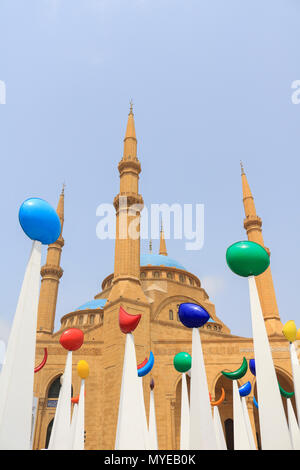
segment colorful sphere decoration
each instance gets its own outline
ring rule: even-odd
[[[247,277],[252,276],[257,276],[263,273],[268,267],[270,263],[270,258],[266,250],[260,245],[254,242],[248,241],[242,241],[235,243],[228,248],[226,254],[226,258],[227,264],[232,271],[236,274],[240,276]]]
[[[119,325],[121,330],[125,335],[134,331],[138,325],[141,318],[141,314],[136,315],[132,315],[127,313],[122,306],[120,306],[119,313]]]
[[[239,388],[239,393],[241,397],[244,397],[249,395],[251,391],[251,384],[249,380],[248,382],[247,382]]]
[[[251,372],[254,376],[256,376],[256,372],[255,359],[250,359],[249,362],[249,368]]]
[[[62,346],[69,351],[73,351],[77,350],[82,346],[84,338],[84,334],[83,333],[80,329],[74,328],[70,328],[66,330],[62,333],[62,334],[59,341]]]
[[[284,324],[283,331],[282,329],[283,334],[287,340],[291,343],[295,341],[297,336],[297,328],[295,323],[292,319]]]
[[[236,370],[232,372],[228,372],[222,371],[221,372],[224,376],[232,380],[236,380],[241,378],[246,374],[248,367],[247,361],[245,357],[243,359],[242,365]]]
[[[191,303],[182,303],[179,307],[178,312],[181,323],[185,326],[189,328],[198,328],[202,326],[209,320],[210,316],[208,312],[204,308],[197,304]]]
[[[151,350],[148,362],[142,367],[138,369],[138,376],[141,377],[142,377],[148,374],[152,369],[154,365],[154,356]]]
[[[61,224],[58,215],[52,206],[44,200],[39,198],[29,198],[23,202],[19,210],[19,221],[22,228],[25,233],[30,239],[38,241],[46,245],[54,243],[59,238],[61,231]]]
[[[191,363],[192,359],[190,354],[186,352],[181,352],[177,354],[174,357],[173,363],[175,368],[178,372],[184,373],[191,369]]]
[[[84,360],[80,360],[77,364],[77,369],[78,375],[79,375],[81,379],[85,379],[88,377],[89,373],[89,367],[88,363]]]

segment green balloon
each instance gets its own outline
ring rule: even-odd
[[[252,275],[257,276],[263,273],[268,267],[270,263],[270,259],[268,254],[266,250],[260,245],[254,242],[248,241],[242,241],[235,243],[228,248],[226,254],[226,260],[229,267],[234,273],[244,277],[248,277]]]
[[[173,363],[176,370],[183,373],[188,371],[191,367],[191,355],[185,352],[181,352],[174,356],[174,358]]]

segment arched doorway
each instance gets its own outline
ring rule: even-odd
[[[181,417],[181,399],[182,383],[182,379],[181,377],[177,384],[176,391],[175,413],[175,449],[180,449],[180,439]],[[190,378],[187,373],[186,376],[188,392],[188,396],[190,400]]]

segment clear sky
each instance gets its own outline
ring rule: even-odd
[[[300,328],[298,297],[299,271],[299,185],[300,105],[292,104],[292,82],[300,79],[300,4],[297,0],[101,0],[0,0],[0,79],[6,83],[6,104],[0,106],[1,208],[0,339],[7,338],[31,246],[18,224],[18,207],[29,196],[40,196],[56,206],[62,184],[66,181],[64,247],[62,257],[63,276],[58,297],[56,328],[62,315],[93,298],[101,289],[101,280],[113,271],[114,241],[101,241],[96,236],[96,209],[99,204],[112,202],[119,189],[117,165],[121,158],[130,98],[133,98],[139,157],[142,167],[140,190],[146,203],[203,203],[205,207],[205,244],[201,251],[185,251],[185,240],[168,240],[167,247],[170,255],[199,277],[215,305],[218,316],[239,336],[252,336],[247,281],[232,274],[226,266],[225,257],[226,248],[235,241],[245,238],[239,161],[243,161],[258,213],[262,218],[265,243],[271,250],[271,265],[282,322],[293,318]],[[148,243],[144,240],[141,251],[146,252]],[[153,241],[153,249],[158,251],[158,241]]]

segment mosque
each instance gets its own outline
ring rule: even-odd
[[[57,211],[61,221],[62,231],[57,241],[48,247],[46,264],[42,267],[36,341],[36,365],[42,361],[45,347],[48,352],[48,359],[44,368],[35,375],[34,395],[37,402],[33,434],[33,449],[47,448],[53,423],[60,386],[60,378],[65,368],[66,352],[59,343],[59,339],[65,328],[76,327],[83,330],[85,337],[83,346],[73,353],[73,375],[72,392],[74,397],[79,394],[80,381],[76,371],[77,362],[84,358],[90,365],[90,375],[86,382],[85,449],[114,449],[122,371],[125,339],[119,328],[118,316],[120,305],[130,314],[143,314],[139,325],[134,334],[138,364],[142,362],[153,351],[155,364],[151,372],[143,380],[145,403],[147,414],[149,407],[150,379],[154,379],[154,389],[159,450],[179,449],[180,433],[181,375],[173,366],[173,356],[182,351],[191,352],[191,332],[180,323],[177,312],[180,303],[189,302],[200,304],[209,312],[211,319],[200,330],[209,390],[212,400],[220,398],[222,387],[225,391],[225,398],[219,409],[228,448],[233,449],[233,425],[232,382],[221,374],[221,370],[236,370],[241,364],[244,356],[248,360],[253,358],[253,339],[233,335],[216,313],[215,306],[196,275],[187,271],[183,265],[168,255],[164,233],[161,229],[159,253],[140,254],[140,239],[118,238],[120,217],[126,217],[129,224],[135,217],[139,226],[140,214],[133,216],[119,202],[121,196],[127,196],[128,206],[144,203],[138,188],[141,165],[137,155],[137,144],[133,111],[131,105],[124,140],[124,153],[118,165],[120,176],[120,192],[114,199],[116,214],[116,233],[114,271],[102,280],[101,289],[93,299],[62,317],[60,331],[54,331],[54,326],[59,283],[63,273],[60,263],[63,246],[64,189],[60,195]],[[265,272],[256,278],[257,286],[278,379],[282,387],[288,391],[293,391],[291,365],[287,340],[282,336],[282,326],[276,300],[270,266]],[[243,203],[245,212],[244,226],[248,239],[264,246],[261,218],[257,215],[253,197],[244,170],[242,166]],[[246,401],[257,446],[260,449],[260,436],[257,410],[253,403],[253,397],[256,393],[255,378],[249,370],[239,385],[249,380],[252,384],[252,390]],[[293,406],[296,414],[294,397]],[[286,401],[283,397],[286,412]]]

